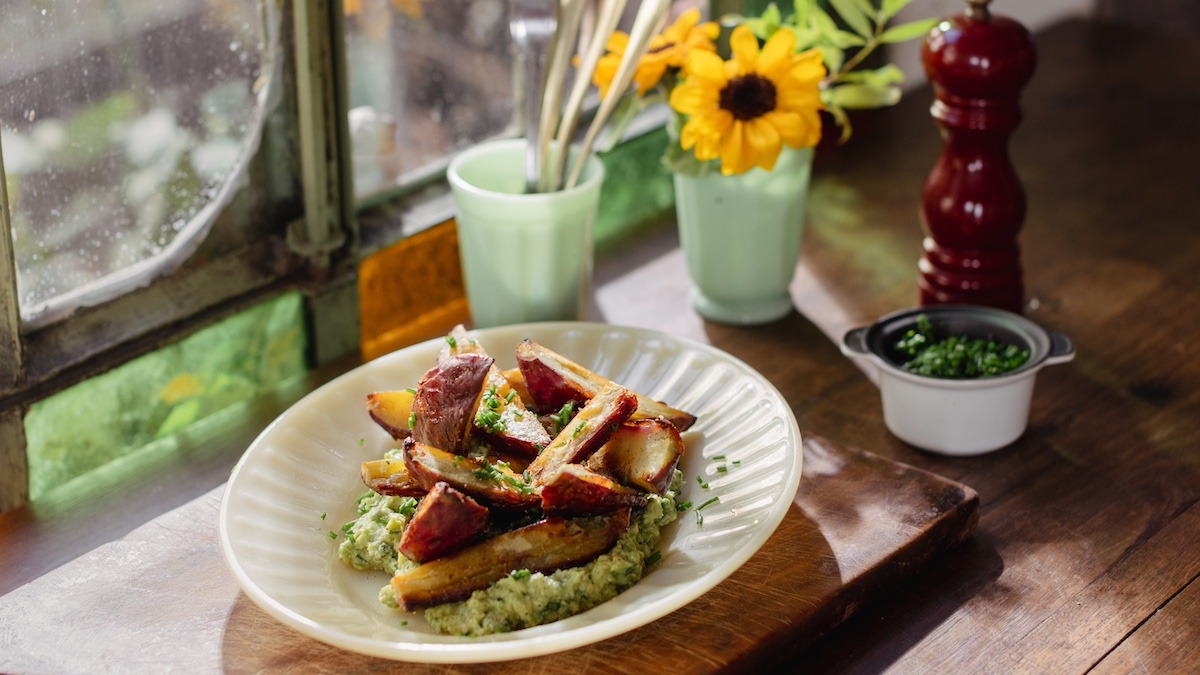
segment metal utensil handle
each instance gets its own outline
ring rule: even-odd
[[[557,29],[557,11],[558,3],[554,0],[509,0],[509,31],[521,62],[522,86],[522,101],[524,133],[526,139],[525,174],[527,192],[536,192],[541,170],[538,143],[541,116],[542,94],[545,84],[546,61]]]

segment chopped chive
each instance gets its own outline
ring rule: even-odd
[[[415,395],[417,393],[415,389],[411,387],[404,388],[407,393]]]
[[[337,536],[335,532],[329,530],[327,534],[330,539],[335,539],[336,541]]]
[[[703,489],[708,490],[709,488],[709,484],[704,481],[700,476],[697,476],[696,479],[698,483]]]
[[[726,459],[726,456],[722,454],[723,455],[716,455],[711,458],[710,459],[714,461],[722,461]]]
[[[693,501],[685,501],[677,505],[677,509],[680,510],[685,511],[689,509],[693,506]]]
[[[445,338],[445,340],[451,349],[457,349],[457,341],[453,336],[447,335]]]
[[[651,555],[647,557],[644,563],[644,567],[648,567],[652,566],[660,560],[662,556],[659,551],[654,551]]]
[[[361,447],[365,445],[365,440],[364,438],[360,438],[358,441],[358,445]]]
[[[408,420],[408,425],[410,429],[414,429],[417,419],[415,411],[411,411]]]
[[[696,523],[698,525],[702,525],[703,523],[703,517],[701,513],[697,510],[695,513]]]
[[[587,425],[587,421],[582,421],[572,433],[572,438],[576,438],[586,429]]]
[[[408,621],[406,620],[405,620],[400,623],[401,628],[402,627],[406,627],[408,625]]]
[[[743,463],[739,460],[735,460],[730,463],[735,466],[739,466]]]
[[[517,396],[517,392],[514,390],[510,390],[508,394],[507,394],[505,398],[506,402],[512,402]]]
[[[719,502],[719,497],[714,497],[696,507],[696,511],[700,511],[710,505],[714,503]]]
[[[718,466],[715,469],[717,473],[725,473],[729,470],[728,469],[726,465],[723,464]]]
[[[327,514],[326,512],[322,512],[320,515],[320,519],[323,520],[325,520],[327,516]]]

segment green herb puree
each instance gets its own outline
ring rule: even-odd
[[[587,610],[612,598],[633,585],[643,577],[648,560],[655,556],[662,528],[678,517],[673,494],[669,492],[666,496],[651,495],[647,505],[611,550],[584,566],[559,570],[551,574],[517,572],[494,583],[487,589],[477,591],[467,600],[433,607],[425,611],[425,618],[434,629],[444,634],[461,635],[480,635],[513,631],[562,619]]]
[[[341,527],[345,536],[338,548],[338,556],[341,561],[359,570],[376,570],[394,574],[401,567],[416,566],[410,561],[398,555],[397,546],[404,529],[415,511],[417,500],[409,497],[384,496],[370,491],[358,499],[358,517]]]

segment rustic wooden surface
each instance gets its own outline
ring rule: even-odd
[[[751,560],[711,592],[667,617],[624,635],[570,652],[526,660],[469,667],[416,666],[351,654],[299,634],[264,613],[239,590],[220,553],[216,535],[221,488],[155,520],[122,539],[102,547],[0,599],[0,667],[6,672],[80,672],[129,666],[142,671],[197,670],[289,670],[340,672],[393,669],[438,672],[643,672],[644,662],[624,655],[651,654],[664,673],[701,673],[717,666],[756,668],[769,666],[836,626],[865,600],[911,576],[933,556],[965,540],[978,520],[978,497],[971,489],[943,478],[826,440],[806,438],[804,477],[786,522]]]
[[[940,148],[928,111],[929,90],[913,92],[896,108],[859,118],[851,144],[818,153],[802,260],[792,293],[799,312],[771,325],[740,329],[702,322],[686,305],[687,281],[671,228],[649,228],[639,243],[598,263],[593,319],[658,329],[714,344],[763,372],[790,402],[803,430],[926,469],[973,487],[980,496],[980,522],[972,539],[931,562],[890,594],[861,606],[849,620],[788,662],[812,672],[1194,672],[1200,668],[1200,504],[1200,359],[1196,358],[1200,305],[1200,227],[1193,207],[1200,143],[1199,43],[1074,21],[1038,34],[1039,68],[1021,102],[1026,118],[1014,135],[1010,154],[1026,188],[1030,210],[1021,240],[1030,318],[1073,338],[1078,358],[1040,373],[1028,433],[1010,447],[975,459],[949,459],[922,453],[891,437],[883,425],[877,389],[832,344],[845,328],[914,303],[920,237],[916,206],[921,185]],[[224,441],[225,456],[213,449],[200,479],[188,474],[190,459],[145,487],[123,486],[130,499],[42,512],[26,510],[0,516],[0,592],[6,592],[119,535],[178,502],[178,493],[216,486],[245,445]],[[205,643],[181,636],[184,650],[214,650],[237,645],[255,610],[246,600],[225,597],[229,630]],[[713,670],[735,658],[740,614],[713,620],[727,630],[725,659],[698,667]],[[131,598],[116,620],[136,625],[138,606]],[[646,666],[649,649],[621,654],[622,662]],[[803,526],[795,510],[781,526],[780,536]],[[227,670],[256,670],[263,662],[221,662]],[[753,653],[765,656],[780,644],[767,639]],[[4,650],[10,624],[0,622],[0,655]]]

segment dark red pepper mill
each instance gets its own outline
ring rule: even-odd
[[[1028,31],[1019,22],[988,12],[988,0],[969,0],[967,13],[943,19],[926,37],[922,47],[922,64],[937,97],[930,112],[942,132],[944,149],[924,185],[921,214],[925,233],[918,280],[920,304],[970,304],[996,307],[1021,313],[1024,294],[1017,237],[1026,214],[1024,191],[1008,157],[1007,140],[1020,121],[1018,95],[1033,73],[1036,54]]]

